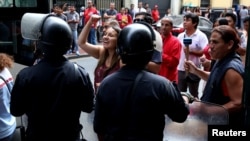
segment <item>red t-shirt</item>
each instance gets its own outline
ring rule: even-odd
[[[160,75],[170,80],[170,81],[174,81],[177,82],[178,80],[178,74],[177,65],[178,67],[181,51],[181,44],[179,40],[171,34],[169,36],[165,38],[163,36],[163,44],[162,59],[162,63],[160,68],[159,75]]]
[[[211,57],[209,53],[209,48],[210,48],[208,44],[203,50],[204,56],[205,54],[206,59],[211,60]]]
[[[159,11],[154,9],[153,9],[151,13],[152,13],[152,17],[155,23],[156,22],[159,20]]]
[[[83,14],[84,18],[85,25],[87,23],[90,18],[92,14],[98,14],[97,10],[95,9],[97,8],[91,7],[86,9],[85,8],[84,16]],[[91,25],[95,27],[96,25],[95,24]]]

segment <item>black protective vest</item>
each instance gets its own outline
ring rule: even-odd
[[[201,98],[202,101],[204,101],[217,104],[222,105],[226,103],[230,100],[228,96],[224,96],[224,94],[222,88],[222,81],[225,74],[227,70],[232,69],[233,69],[239,73],[240,73],[243,78],[244,68],[242,62],[239,55],[235,53],[230,53],[223,59],[219,61],[217,61],[212,69],[208,80],[205,87],[203,95]],[[229,113],[229,125],[232,126],[242,126],[243,124],[244,114],[243,110],[241,110],[233,113]]]
[[[224,96],[222,88],[222,81],[225,74],[228,69],[233,69],[241,74],[242,78],[243,77],[244,69],[240,56],[235,53],[230,53],[223,59],[219,61],[216,61],[213,68],[212,69],[208,80],[205,87],[203,95],[201,98],[202,101],[204,101],[222,105],[228,102],[229,100],[229,98],[225,96]]]

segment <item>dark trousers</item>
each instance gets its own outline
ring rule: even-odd
[[[179,88],[181,92],[187,92],[187,88],[191,94],[195,97],[199,97],[198,96],[199,92],[198,94],[199,82],[201,81],[189,81],[191,80],[187,79],[186,72],[184,71],[178,71],[178,88]]]

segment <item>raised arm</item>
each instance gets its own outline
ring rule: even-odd
[[[87,42],[87,40],[91,27],[92,29],[92,24],[95,24],[100,18],[100,16],[98,15],[92,15],[88,22],[87,23],[82,30],[79,36],[78,43],[81,49],[82,49],[90,55],[97,59],[99,59],[101,51],[103,50],[103,47],[100,45],[94,45]]]

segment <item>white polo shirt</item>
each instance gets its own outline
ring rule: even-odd
[[[190,35],[192,36],[188,36],[187,37],[186,32],[181,33],[178,35],[178,39],[179,39],[182,45],[182,47],[180,59],[178,67],[177,66],[178,71],[185,71],[184,64],[184,62],[186,58],[186,56],[184,52],[185,44],[184,46],[183,39],[186,38],[190,38],[192,39],[192,43],[193,44],[189,45],[189,50],[194,50],[199,51],[204,49],[208,44],[208,40],[206,35],[198,29],[197,29],[194,34]],[[201,67],[200,57],[190,54],[189,56],[189,60],[191,60],[197,67]]]

